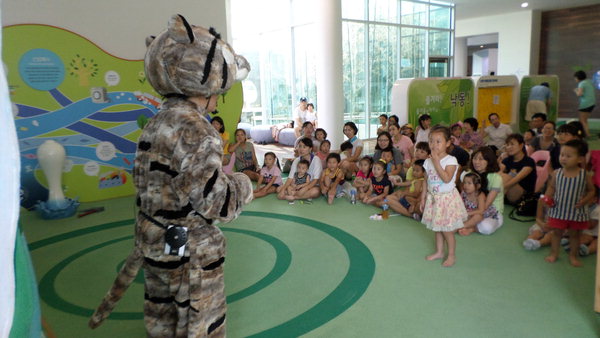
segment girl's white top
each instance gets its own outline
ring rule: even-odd
[[[449,155],[447,155],[439,161],[441,166],[445,171],[446,166],[451,165],[457,166],[454,172],[451,180],[447,183],[445,183],[437,172],[434,166],[433,162],[431,158],[426,159],[424,164],[424,168],[426,172],[427,176],[427,187],[429,193],[446,193],[451,191],[455,188],[455,184],[456,174],[458,170],[458,163],[456,157]]]

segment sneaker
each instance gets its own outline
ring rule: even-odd
[[[312,198],[309,198],[305,200],[308,202],[312,202]]]
[[[290,205],[294,205],[295,203],[295,201],[289,201],[288,204]]]
[[[523,243],[523,245],[526,250],[533,251],[539,249],[541,246],[540,242],[538,240],[530,239],[526,239]]]
[[[579,255],[583,257],[588,256],[589,254],[589,250],[588,246],[584,244],[580,244],[579,251]]]
[[[420,215],[417,213],[413,213],[412,217],[417,221],[421,221],[421,217],[422,219],[421,215]]]
[[[560,244],[564,249],[567,252],[571,251],[570,250],[569,240],[570,239],[562,237],[564,238],[561,238]]]
[[[341,198],[345,196],[346,195],[345,192],[341,191],[343,192],[341,192],[337,194],[336,194],[335,198]]]

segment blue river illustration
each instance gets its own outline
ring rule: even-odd
[[[66,152],[67,160],[71,160],[73,165],[82,165],[90,161],[94,161],[101,165],[109,166],[132,173],[136,148],[137,144],[124,137],[139,129],[137,122],[138,116],[143,115],[149,118],[155,115],[158,111],[159,101],[148,94],[143,94],[139,92],[108,92],[106,102],[94,103],[90,97],[74,102],[55,88],[47,91],[62,107],[54,111],[49,111],[17,103],[18,113],[15,123],[20,144],[21,162],[21,205],[27,208],[33,207],[38,200],[45,201],[48,197],[48,190],[37,181],[34,176],[35,171],[39,166],[36,154],[38,147],[47,140],[53,140],[64,146]],[[106,161],[96,157],[96,146],[101,142],[110,142],[116,147],[116,156]],[[103,129],[81,121],[83,119],[107,122],[121,122],[122,124],[113,128]],[[76,135],[48,137],[39,136],[64,128],[76,132]],[[108,108],[120,105],[139,105],[139,109],[128,110],[113,112],[102,112]]]

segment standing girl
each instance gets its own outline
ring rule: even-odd
[[[431,158],[426,159],[424,165],[426,180],[421,199],[421,209],[423,213],[422,222],[431,230],[435,232],[435,239],[436,251],[425,258],[429,260],[435,260],[444,258],[444,242],[448,248],[448,255],[442,265],[448,267],[455,264],[455,249],[456,245],[454,232],[463,227],[463,223],[467,218],[467,212],[455,185],[458,162],[456,158],[447,154],[447,148],[451,146],[450,132],[449,128],[442,126],[435,126],[429,136],[429,144],[431,151]]]
[[[251,142],[247,142],[245,130],[240,128],[235,131],[235,135],[236,143],[229,145],[229,153],[235,154],[236,160],[234,165],[236,172],[241,172],[247,175],[251,180],[256,181],[258,180],[260,176],[258,172],[258,163],[253,145]]]
[[[254,191],[254,198],[264,197],[265,196],[272,193],[275,193],[277,188],[282,185],[281,171],[280,167],[279,162],[276,156],[273,152],[267,152],[264,156],[264,163],[261,169],[259,179],[258,177],[257,187]],[[264,186],[260,185],[264,184]]]
[[[416,130],[416,136],[415,143],[424,142],[428,142],[429,140],[429,134],[431,129],[430,127],[431,123],[431,119],[430,115],[426,114],[422,114],[424,115],[419,116],[418,123],[419,125]]]

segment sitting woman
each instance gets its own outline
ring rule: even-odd
[[[527,193],[534,193],[537,176],[534,160],[527,156],[525,152],[525,146],[523,136],[519,134],[510,134],[506,140],[506,156],[500,164],[501,174],[507,201],[512,204],[516,203],[521,197]]]
[[[214,128],[220,133],[221,138],[223,142],[223,165],[225,165],[229,163],[230,155],[229,150],[228,152],[229,146],[229,141],[230,137],[228,133],[225,129],[224,122],[222,118],[218,116],[216,116],[212,118],[211,123]]]
[[[391,142],[392,138],[389,132],[384,131],[379,134],[377,138],[377,143],[375,147],[375,151],[373,157],[373,162],[379,161],[382,157],[382,151],[392,151],[393,163],[401,165],[404,163],[404,157],[401,151],[393,146]]]
[[[471,117],[464,119],[463,124],[462,124],[464,131],[460,138],[460,146],[467,151],[471,152],[484,145],[484,142],[482,138],[480,133],[477,132],[478,127],[478,123],[477,119]]]
[[[559,141],[555,137],[555,123],[552,121],[546,121],[543,126],[541,134],[533,139],[530,144],[534,152],[540,150],[546,150],[551,152],[557,145]]]
[[[252,143],[247,141],[245,130],[240,128],[235,131],[236,143],[230,144],[228,148],[229,152],[235,156],[236,158],[234,167],[236,172],[241,172],[247,175],[252,181],[258,181],[260,169],[256,158],[256,154]]]
[[[352,155],[344,159],[340,164],[340,166],[344,171],[347,179],[351,179],[352,175],[354,174],[359,170],[358,166],[358,162],[361,157],[362,152],[363,148],[363,144],[362,140],[357,137],[358,129],[354,122],[347,122],[344,124],[343,131],[344,135],[348,138],[348,140],[353,146]]]
[[[320,196],[320,191],[318,184],[323,169],[321,160],[312,153],[313,143],[310,138],[302,138],[297,147],[299,155],[292,163],[288,178],[284,185],[277,188],[278,199],[285,200],[289,200],[287,197],[286,190],[293,182],[288,182],[289,180],[293,180],[295,174],[297,170],[298,164],[302,159],[308,162],[308,170],[307,172],[310,178],[308,184],[302,186],[294,195],[294,199],[311,199]]]

